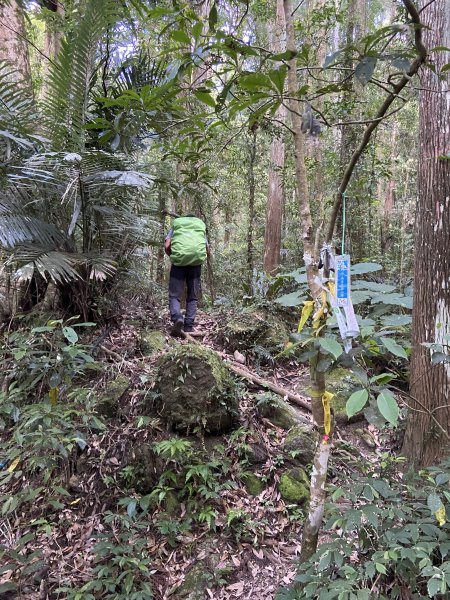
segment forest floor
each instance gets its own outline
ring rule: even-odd
[[[280,474],[287,461],[281,450],[288,431],[257,411],[258,396],[263,390],[247,381],[241,382],[239,427],[229,435],[212,437],[192,436],[189,441],[206,457],[222,456],[226,469],[215,463],[210,468],[211,481],[203,481],[210,491],[203,498],[192,492],[192,501],[176,501],[170,509],[164,501],[140,513],[139,500],[152,489],[136,483],[133,461],[144,447],[172,436],[156,418],[142,418],[142,400],[151,389],[155,367],[161,355],[171,348],[187,341],[170,337],[167,314],[149,305],[146,309],[129,307],[116,326],[94,334],[99,339],[97,360],[102,362],[103,370],[87,385],[98,394],[121,374],[130,381],[115,413],[107,421],[107,429],[91,435],[86,447],[60,462],[59,473],[53,473],[51,482],[45,482],[36,498],[5,516],[0,527],[0,538],[4,546],[14,548],[20,539],[25,539],[20,554],[24,568],[18,568],[18,555],[0,568],[0,590],[5,590],[1,598],[51,599],[126,598],[128,594],[113,596],[107,592],[134,553],[129,548],[142,548],[140,554],[149,558],[148,576],[154,599],[161,600],[189,598],[270,600],[281,587],[288,585],[295,579],[305,507],[285,502],[279,491]],[[367,422],[339,425],[335,436],[330,482],[338,486],[365,462],[374,462],[386,446]],[[249,359],[245,368],[297,394],[305,390],[307,374],[304,367],[292,360],[276,366],[255,364]],[[221,353],[224,360],[233,361],[233,356],[225,354],[217,341],[217,322],[213,314],[201,312],[198,319],[196,340]],[[140,352],[141,329],[149,325],[162,334],[163,345],[148,357]],[[264,484],[261,492],[252,496],[245,485],[243,473],[248,467],[248,449],[263,454],[250,468]],[[12,496],[29,487],[38,476],[24,472],[20,478],[12,479],[3,494]],[[108,562],[99,560],[98,539],[106,534],[115,546],[117,561],[109,555]],[[128,571],[133,574],[131,591],[140,589],[139,567],[131,563]],[[97,581],[98,589],[75,595],[87,582]],[[211,517],[206,509],[202,520],[188,515],[192,510],[198,514],[206,507],[215,509]],[[309,411],[294,407],[301,420],[310,419]],[[100,574],[98,564],[109,564],[111,569]],[[174,461],[168,461],[165,469],[176,468]],[[39,566],[27,570],[26,566],[34,563]],[[42,556],[32,554],[40,548]]]

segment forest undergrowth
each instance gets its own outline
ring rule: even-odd
[[[288,585],[294,580],[307,495],[297,502],[282,496],[280,483],[283,473],[310,469],[307,465],[298,466],[295,455],[302,451],[286,444],[287,431],[296,425],[295,416],[286,422],[285,415],[259,408],[276,401],[275,396],[242,380],[238,383],[240,400],[239,421],[233,431],[221,436],[206,436],[198,430],[185,437],[168,430],[147,405],[154,394],[154,372],[160,356],[183,341],[169,337],[166,314],[149,304],[147,308],[129,307],[124,317],[102,330],[72,322],[45,321],[25,340],[26,325],[15,326],[8,331],[8,343],[3,350],[3,368],[15,361],[16,392],[2,408],[2,532],[0,589],[7,598],[170,598],[273,598],[280,587]],[[390,443],[369,430],[362,435],[361,423],[339,428],[331,477],[333,486],[347,481],[353,472],[369,472]],[[253,357],[245,367],[297,393],[305,386],[305,369],[293,360],[263,365]],[[203,344],[219,351],[217,315],[202,312],[199,325]],[[48,378],[62,354],[66,361],[57,381]],[[35,390],[27,405],[16,401],[28,388]],[[308,413],[296,407],[300,422],[309,419]],[[37,340],[46,339],[47,353]],[[26,359],[29,368],[20,366]]]

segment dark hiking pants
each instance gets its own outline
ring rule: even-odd
[[[201,269],[201,265],[195,266],[185,266],[183,267],[172,265],[170,273],[169,288],[169,306],[172,323],[183,318],[181,311],[181,298],[184,290],[185,282],[187,287],[186,308],[186,312],[184,320],[185,327],[192,327],[195,319],[197,308],[197,297],[200,287]]]

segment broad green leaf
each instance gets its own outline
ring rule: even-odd
[[[358,413],[366,405],[368,398],[368,393],[366,389],[362,389],[356,391],[351,395],[347,401],[346,406],[346,411],[349,418]]]
[[[434,598],[438,595],[441,590],[442,581],[440,577],[436,576],[430,578],[427,583],[427,588],[428,594],[430,598]]]
[[[359,274],[363,274],[377,271],[382,270],[383,266],[376,263],[364,262],[362,263],[356,263],[351,266],[351,274],[354,275]]]
[[[355,70],[355,77],[358,81],[364,85],[369,82],[373,74],[377,61],[377,57],[371,56],[365,56],[358,64]]]
[[[319,340],[321,347],[327,352],[333,355],[336,360],[343,352],[343,347],[335,340],[331,338],[321,337]]]
[[[385,419],[390,423],[395,426],[397,423],[399,414],[399,410],[397,402],[395,398],[389,390],[385,390],[378,395],[377,400],[377,405],[380,412]]]
[[[284,89],[284,85],[287,73],[287,65],[283,65],[278,69],[276,69],[269,71],[269,76],[275,87],[280,94],[282,94]]]
[[[433,514],[442,506],[442,502],[441,499],[438,494],[434,493],[430,493],[427,499],[427,504],[430,510]]]
[[[401,57],[397,57],[391,61],[391,64],[396,68],[402,71],[406,72],[409,70],[410,66],[410,62],[407,58]]]
[[[368,290],[376,292],[386,293],[393,292],[396,288],[396,286],[388,284],[368,281],[361,279],[357,279],[359,280],[352,281],[352,289],[364,290]]]
[[[203,26],[203,25],[200,20],[192,27],[192,34],[197,42],[202,32]]]
[[[393,374],[386,373],[382,373],[382,374],[377,375],[370,378],[370,383],[376,383],[380,385],[385,385],[391,381],[392,380],[397,378],[397,375]]]
[[[73,344],[77,342],[79,338],[75,330],[71,327],[63,327],[62,332],[64,336],[69,342],[69,343]]]
[[[207,92],[195,90],[194,93],[193,91],[195,97],[200,101],[204,103],[213,108],[215,108],[216,103],[215,102],[214,98]]]
[[[298,291],[278,297],[275,301],[283,306],[292,307],[299,306],[303,303],[303,298]]]
[[[42,327],[37,327],[32,329],[31,332],[33,333],[50,332],[54,330],[54,327],[48,326],[40,326]]]
[[[292,50],[287,50],[284,52],[275,54],[268,56],[269,61],[270,60],[279,61],[290,60],[296,56],[297,56],[297,52]]]
[[[261,88],[272,88],[272,84],[271,80],[267,75],[260,73],[250,73],[252,74],[243,75],[239,80],[240,86],[246,89],[251,90],[258,90]]]
[[[326,56],[323,66],[324,70],[325,69],[334,63],[339,56],[343,51],[344,50],[337,50],[337,51],[331,54]]]
[[[131,517],[135,516],[137,504],[136,500],[132,500],[128,503],[127,508],[127,514]]]
[[[215,31],[216,26],[218,21],[218,14],[216,2],[215,1],[210,11],[208,18],[209,27],[211,31]]]
[[[400,294],[381,294],[376,296],[372,298],[371,303],[374,304],[379,303],[383,303],[389,305],[393,305],[400,306],[404,308],[412,309],[413,299],[411,296],[407,296]]]
[[[403,326],[411,324],[412,320],[411,315],[387,315],[381,319],[381,323],[386,326]]]
[[[180,43],[189,45],[191,43],[191,39],[187,33],[181,30],[175,30],[170,32],[170,34],[172,38],[176,41],[180,42]]]
[[[403,358],[408,359],[408,356],[403,347],[399,345],[396,341],[390,338],[386,337],[382,337],[381,340],[383,344],[388,350],[388,351],[397,356]]]
[[[450,355],[447,354],[442,352],[434,352],[432,355],[431,359],[431,363],[434,365],[442,363],[450,362]]]

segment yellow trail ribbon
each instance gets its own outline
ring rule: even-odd
[[[7,469],[7,472],[11,473],[15,470],[18,465],[20,461],[20,457],[17,457],[9,466]]]
[[[48,393],[50,399],[50,403],[53,405],[56,405],[58,400],[59,392],[59,388],[55,387],[54,387],[50,389]]]
[[[326,436],[329,436],[331,429],[331,413],[330,402],[334,395],[326,390],[322,396],[322,401],[324,412],[324,432]]]
[[[300,320],[298,326],[297,333],[301,333],[302,330],[307,320],[311,314],[314,306],[314,301],[310,300],[312,301],[305,301],[304,304],[302,311]]]
[[[320,322],[323,317],[325,316],[327,307],[327,294],[325,290],[324,289],[321,293],[320,298],[320,306],[313,316],[313,328],[316,329],[320,326]]]
[[[434,513],[438,522],[441,527],[446,523],[446,512],[445,508],[442,504]]]

